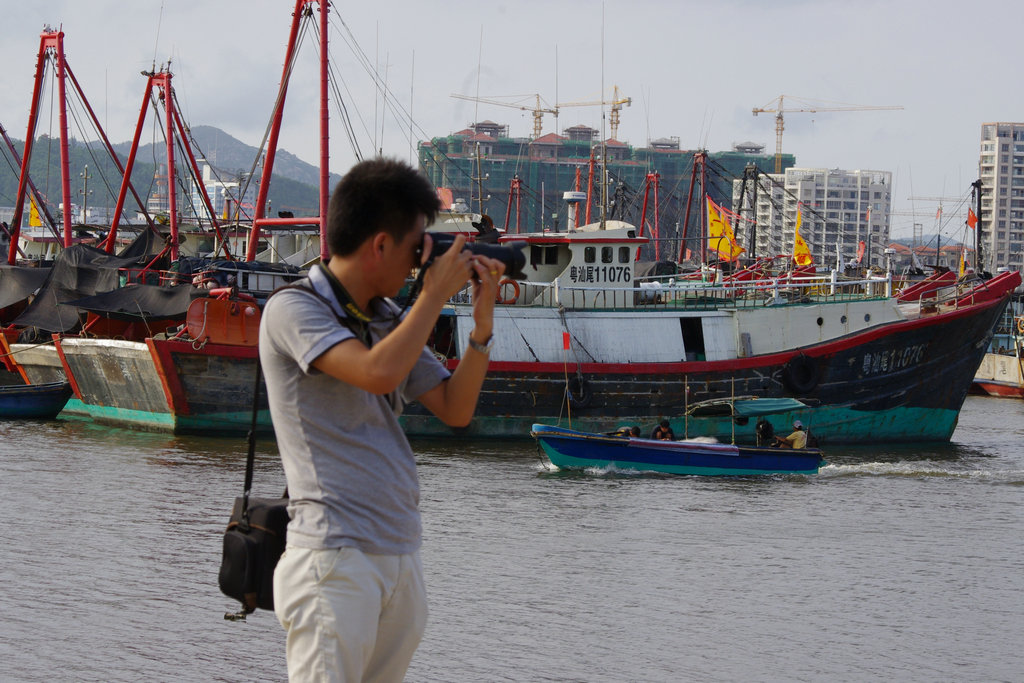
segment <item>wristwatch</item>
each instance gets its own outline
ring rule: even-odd
[[[494,335],[492,333],[485,341],[484,343],[480,343],[474,340],[471,334],[468,339],[469,347],[484,355],[488,355],[493,346]]]

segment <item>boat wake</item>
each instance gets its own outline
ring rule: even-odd
[[[876,476],[922,478],[934,477],[1006,484],[1024,486],[1024,470],[964,469],[952,469],[947,462],[923,461],[868,462],[853,464],[829,464],[821,468],[818,474],[818,478],[835,478],[859,476]]]

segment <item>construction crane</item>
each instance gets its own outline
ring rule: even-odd
[[[609,121],[610,125],[611,138],[616,140],[620,119],[620,112],[623,105],[630,106],[632,98],[621,96],[618,86],[616,85],[613,90],[613,96],[611,100],[589,101],[560,103],[556,105],[556,110],[566,107],[609,105],[611,106]]]
[[[760,113],[776,113],[776,135],[775,174],[782,174],[782,141],[784,125],[783,112],[795,113],[800,112],[808,112],[812,113],[821,112],[847,111],[890,110],[902,110],[904,106],[879,106],[857,105],[836,102],[820,103],[791,96],[781,95],[776,99],[764,106],[752,109],[754,117]],[[786,98],[797,103],[799,108],[784,108],[784,102]]]
[[[548,113],[553,114],[557,120],[558,110],[557,106],[553,108],[542,107],[542,100],[540,94],[530,95],[507,96],[522,99],[525,97],[534,97],[536,101],[535,106],[531,107],[516,103],[503,101],[495,99],[478,97],[458,94],[450,95],[454,98],[499,106],[509,107],[525,111],[531,111],[533,119],[533,139],[540,137],[542,130],[542,120],[543,114]]]

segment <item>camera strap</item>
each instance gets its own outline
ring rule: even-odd
[[[369,325],[371,318],[358,307],[351,296],[333,273],[321,261],[317,267],[330,286],[338,304],[348,315],[344,317],[335,314],[339,322],[353,332],[369,349],[372,345]],[[328,300],[316,290],[311,281],[309,288],[303,287],[327,304],[333,312],[334,308]]]

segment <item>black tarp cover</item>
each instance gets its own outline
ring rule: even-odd
[[[641,261],[634,264],[634,274],[635,278],[672,276],[679,273],[677,264],[671,261]]]
[[[67,305],[68,302],[115,289],[120,285],[118,269],[138,265],[141,259],[137,257],[123,257],[115,256],[95,247],[80,244],[66,248],[57,257],[45,283],[40,289],[33,301],[13,323],[18,326],[38,328],[41,332],[62,333],[72,331],[80,324],[80,314],[76,307]]]
[[[194,298],[207,296],[209,292],[187,285],[168,287],[139,284],[131,284],[124,287],[65,303],[70,306],[108,318],[130,322],[144,320],[179,317],[184,317],[190,303]]]
[[[16,303],[23,301],[42,286],[50,272],[50,268],[43,268],[3,265],[0,269],[0,308],[5,308]]]

